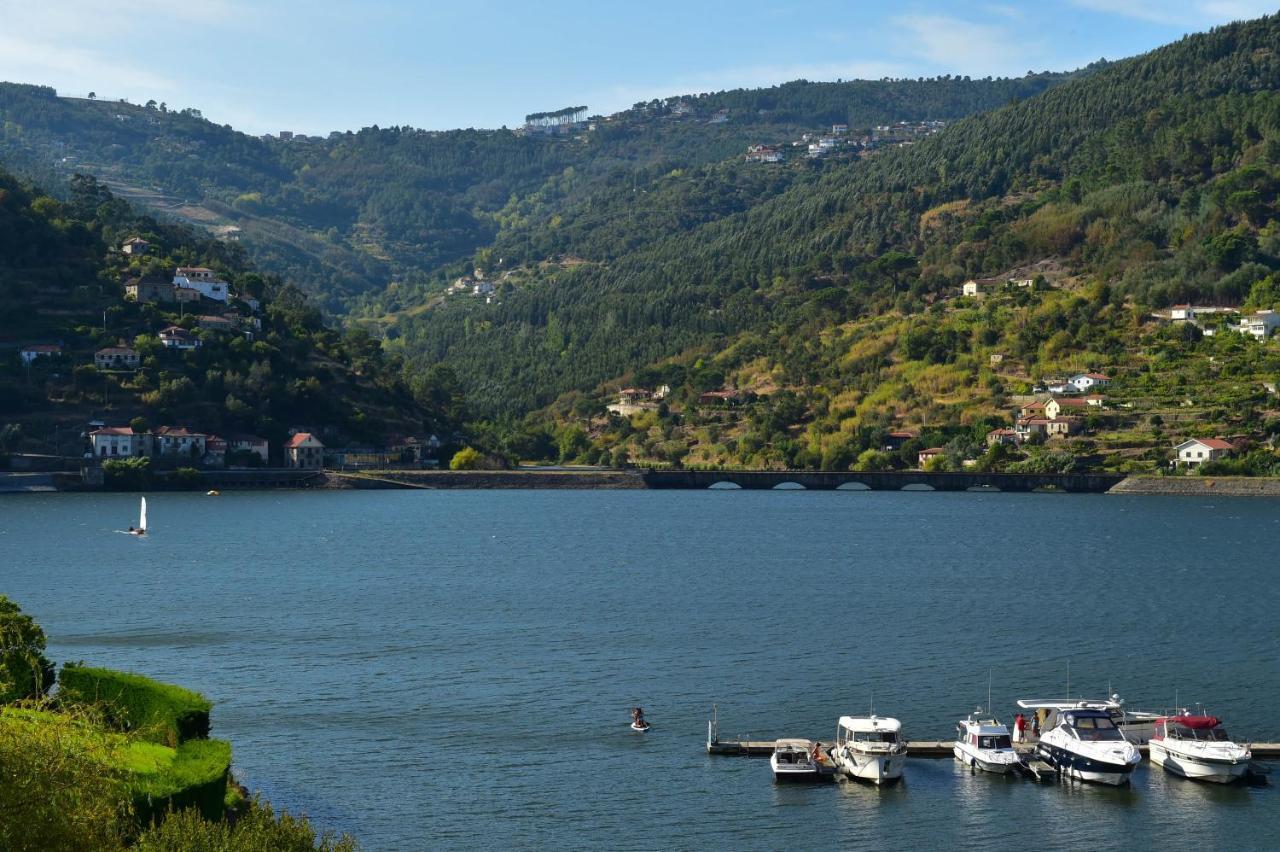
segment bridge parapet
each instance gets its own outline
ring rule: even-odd
[[[705,489],[725,482],[745,489],[766,490],[790,483],[814,490],[835,490],[846,484],[858,483],[873,491],[901,490],[910,486],[921,486],[938,491],[963,491],[983,489],[1017,492],[1052,490],[1074,493],[1103,493],[1124,479],[1124,475],[1099,473],[1040,474],[902,471],[752,471],[730,470],[653,470],[642,471],[645,486],[654,489]]]

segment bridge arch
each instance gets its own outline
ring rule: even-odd
[[[872,489],[867,484],[862,482],[851,481],[840,484],[835,490],[848,491],[871,491]]]
[[[771,490],[793,491],[796,490],[807,490],[806,486],[798,482],[788,480],[777,484],[772,487]]]
[[[735,482],[728,480],[720,480],[710,484],[706,490],[742,490],[742,486]]]
[[[903,486],[899,491],[936,491],[937,489],[927,483],[918,482],[916,483],[911,483]]]

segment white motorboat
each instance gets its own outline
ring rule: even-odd
[[[1041,702],[1021,700],[1017,704],[1025,709],[1053,711],[1049,717],[1052,727],[1042,730],[1035,753],[1062,776],[1088,782],[1119,786],[1127,783],[1141,756],[1137,746],[1129,742],[1114,721],[1108,709],[1092,706],[1093,702]]]
[[[822,752],[820,745],[806,739],[781,739],[776,742],[770,761],[774,779],[778,782],[801,781],[807,782],[835,780],[835,767],[828,756]]]
[[[1138,745],[1146,743],[1154,733],[1154,723],[1162,714],[1155,712],[1135,710],[1125,707],[1126,702],[1116,693],[1107,698],[1103,699],[1034,699],[1018,701],[1018,705],[1026,709],[1034,709],[1033,722],[1029,722],[1030,741],[1034,741],[1034,728],[1046,732],[1057,725],[1057,710],[1085,707],[1107,711],[1116,727],[1122,731],[1129,742]]]
[[[873,715],[866,717],[841,716],[837,725],[836,741],[831,753],[837,769],[852,778],[880,784],[894,781],[902,777],[905,768],[906,746],[900,735],[902,727],[897,719]]]
[[[1162,766],[1167,771],[1191,779],[1222,783],[1231,783],[1244,777],[1249,771],[1251,752],[1249,746],[1233,742],[1217,717],[1205,715],[1189,715],[1185,713],[1174,716],[1162,717],[1155,722],[1155,735],[1149,740],[1149,752],[1152,763]]]
[[[954,755],[962,764],[989,772],[1004,774],[1014,770],[1022,761],[1012,745],[1010,732],[1006,726],[993,718],[983,719],[977,710],[967,718],[957,723],[957,738],[953,746]]]

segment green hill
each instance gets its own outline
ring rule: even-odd
[[[48,87],[0,83],[0,162],[51,189],[74,172],[93,174],[122,195],[202,226],[237,230],[254,261],[262,268],[301,283],[328,308],[340,311],[361,294],[380,292],[393,282],[429,290],[448,266],[469,260],[510,225],[507,207],[537,205],[536,223],[548,222],[562,200],[579,200],[621,179],[635,187],[673,169],[692,168],[738,156],[750,143],[780,141],[845,120],[855,129],[898,120],[951,119],[1039,93],[1065,77],[1043,73],[1015,80],[942,79],[821,84],[798,82],[770,89],[655,101],[556,136],[523,135],[507,130],[423,131],[407,127],[369,128],[317,138],[257,138],[205,121],[197,110],[64,98]]]

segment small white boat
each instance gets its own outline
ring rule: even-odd
[[[988,772],[1004,774],[1013,771],[1022,761],[1012,745],[1011,735],[1007,727],[994,718],[982,719],[977,710],[967,718],[957,723],[957,738],[953,746],[953,754],[962,764]]]
[[[852,778],[867,781],[878,785],[901,779],[905,768],[906,746],[900,735],[901,725],[897,719],[873,715],[865,717],[842,716],[837,725],[836,742],[830,753],[837,769]]]
[[[1220,783],[1231,783],[1244,777],[1249,771],[1251,752],[1249,746],[1233,743],[1217,717],[1205,715],[1191,715],[1184,713],[1174,716],[1162,717],[1155,722],[1155,735],[1148,741],[1151,763],[1162,766],[1166,771],[1191,779]]]
[[[807,739],[779,739],[769,760],[775,782],[801,781],[808,782],[835,780],[835,767],[828,756],[822,752],[820,746]]]
[[[1017,705],[1025,709],[1051,711],[1047,718],[1052,727],[1042,730],[1035,753],[1062,776],[1088,782],[1118,786],[1128,783],[1133,770],[1141,759],[1139,749],[1126,739],[1107,708],[1094,706],[1095,702],[1043,702],[1020,700]]]

